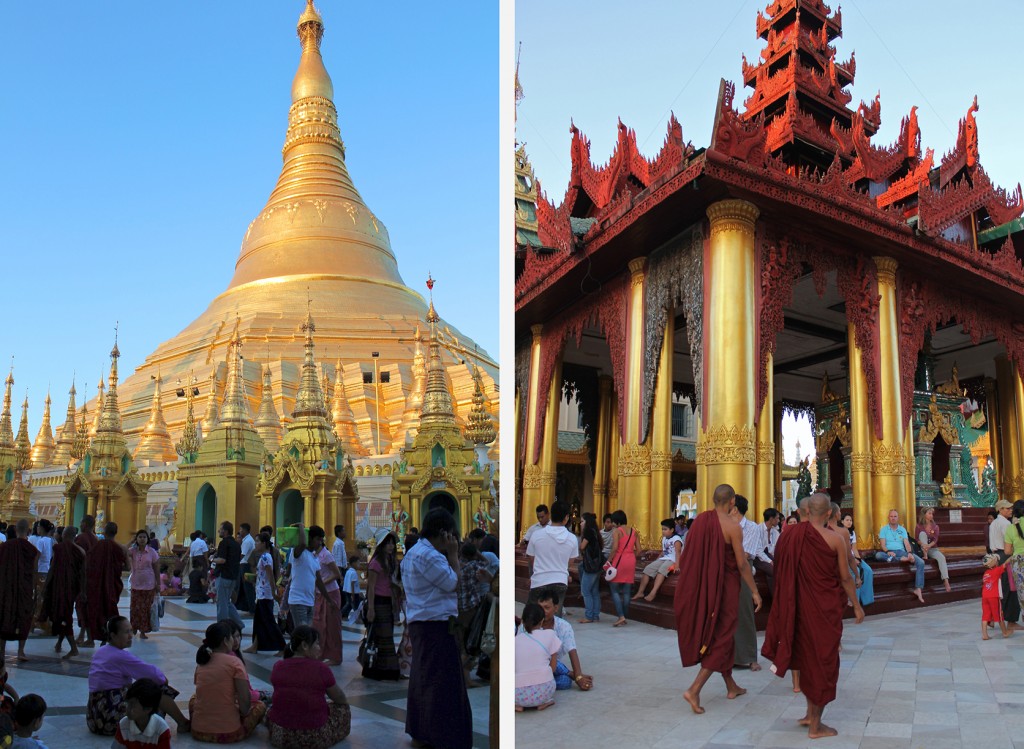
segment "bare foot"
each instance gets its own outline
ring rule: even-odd
[[[808,737],[812,739],[835,736],[838,734],[837,730],[821,722],[817,731],[809,730]]]
[[[762,670],[762,667],[756,662],[754,662],[750,664],[749,670],[753,672],[756,672]]]
[[[72,650],[68,653],[62,656],[62,660],[68,660],[80,656],[80,652],[77,648]]]
[[[1013,632],[1013,630],[1008,630],[1003,636],[1004,638],[1008,638],[1012,636]]]
[[[81,643],[80,642],[81,647],[86,648],[94,648],[95,644],[93,640],[89,640]]]
[[[803,726],[805,727],[810,725],[810,719],[806,714],[804,717],[798,720],[798,725]]]
[[[982,638],[983,640],[987,640],[992,639],[987,635],[989,634],[985,633]],[[1008,636],[1009,635],[1004,635],[1004,637]]]
[[[800,693],[801,691],[800,687],[798,686],[794,686],[792,690],[794,694],[795,693]]]
[[[536,710],[540,711],[544,710],[554,705],[554,701],[552,701],[547,703],[537,706]]]
[[[639,592],[632,596],[631,600],[637,600],[644,596],[643,595],[642,592]]]
[[[577,620],[578,623],[593,623],[597,621],[598,620],[586,619],[588,618],[585,618]]]
[[[611,626],[615,627],[618,627],[625,626],[627,622],[627,621],[624,617],[619,619]]]
[[[17,656],[17,661],[20,662],[25,662],[29,661],[29,659],[23,652],[19,652]]]
[[[650,594],[646,596],[645,595],[644,600],[648,602],[653,602],[655,598],[655,594]]]
[[[141,633],[140,638],[140,639],[145,640],[149,639],[146,633]]]
[[[515,706],[515,711],[518,712],[524,712],[524,708],[518,705]]]
[[[921,603],[924,603],[924,601],[921,589],[915,589],[914,594]],[[823,734],[825,735],[829,735],[830,734]],[[836,734],[832,734],[830,735],[835,735]]]
[[[744,695],[747,693],[747,689],[736,686],[727,691],[727,699],[731,700]]]
[[[947,579],[943,581],[944,583],[945,591],[947,592],[951,592],[951,587],[948,579]]]
[[[689,689],[682,694],[684,699],[690,706],[694,714],[705,714],[705,709],[699,705],[699,698],[691,694]]]

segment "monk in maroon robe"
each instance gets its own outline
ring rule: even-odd
[[[65,527],[59,543],[54,547],[52,560],[43,595],[43,617],[51,622],[53,634],[57,636],[56,651],[60,652],[63,641],[66,637],[71,649],[64,659],[77,656],[79,652],[74,636],[74,619],[75,603],[84,587],[85,559],[85,551],[74,543],[76,529],[72,526]]]
[[[7,640],[18,640],[18,661],[28,661],[24,651],[25,642],[33,627],[35,603],[34,595],[36,570],[39,551],[27,539],[30,527],[27,520],[21,519],[16,524],[16,538],[0,545],[0,658],[5,656]]]
[[[102,642],[106,643],[107,635],[105,626],[108,619],[118,615],[118,602],[123,589],[122,573],[127,569],[127,555],[124,549],[115,539],[118,529],[115,522],[107,522],[104,531],[104,539],[97,542],[93,548],[86,554],[86,599],[89,634],[89,639],[83,646],[93,648],[95,638],[99,637]]]
[[[823,707],[835,699],[839,668],[839,647],[841,643],[843,608],[847,600],[853,602],[857,624],[863,621],[864,613],[857,599],[855,586],[849,570],[849,542],[826,526],[831,509],[829,496],[822,493],[812,495],[808,504],[809,521],[788,528],[776,545],[775,563],[776,569],[775,596],[766,629],[762,654],[773,662],[772,671],[782,678],[789,669],[800,670],[800,687],[807,701],[807,713],[799,724],[808,726],[809,738],[835,736],[837,731],[821,722]]]
[[[95,520],[92,515],[84,515],[81,521],[81,531],[75,538],[75,544],[88,554],[99,540],[94,532]],[[79,625],[79,633],[76,643],[81,644],[87,641],[88,618],[85,591],[84,586],[75,603],[75,609]]]
[[[751,589],[756,612],[762,605],[742,543],[742,532],[739,525],[729,514],[735,503],[735,492],[731,486],[723,483],[714,492],[714,508],[699,515],[688,532],[685,545],[679,561],[680,579],[675,592],[674,609],[681,659],[684,667],[700,664],[701,668],[693,683],[683,696],[697,715],[706,712],[700,705],[700,691],[714,672],[721,673],[727,687],[727,698],[733,699],[747,692],[736,684],[732,676],[734,657],[734,636],[738,619],[739,584],[741,580]]]

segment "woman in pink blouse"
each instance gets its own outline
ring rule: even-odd
[[[394,579],[397,567],[396,556],[397,536],[382,529],[377,531],[377,543],[367,569],[367,597],[364,607],[366,624],[377,646],[377,654],[372,665],[362,667],[362,676],[377,680],[397,680],[401,678],[400,666],[394,643],[394,632],[395,612],[400,610],[400,597]]]
[[[149,533],[145,530],[141,530],[136,534],[134,542],[128,551],[131,568],[131,577],[130,620],[133,634],[139,631],[141,639],[148,639],[146,633],[151,631],[150,611],[156,595],[159,578],[159,554],[149,546]]]
[[[934,519],[934,508],[928,507],[921,510],[915,534],[922,550],[922,554],[925,559],[936,559],[940,572],[940,576],[948,593],[951,589],[947,561],[942,551],[938,549],[940,531],[939,526]]]
[[[323,656],[331,666],[338,666],[342,663],[341,617],[340,612],[342,607],[341,594],[339,583],[342,577],[332,552],[325,546],[325,530],[319,526],[311,526],[308,531],[310,549],[320,564],[319,574],[326,590],[326,596],[318,589],[315,598],[313,625],[321,637]]]

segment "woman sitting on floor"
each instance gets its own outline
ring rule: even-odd
[[[539,628],[544,616],[544,610],[537,603],[526,603],[521,617],[522,627],[515,637],[515,710],[521,713],[526,707],[542,710],[553,705],[556,688],[553,671],[557,666],[557,656],[561,643],[554,631]]]
[[[195,693],[189,702],[193,738],[199,741],[214,743],[234,743],[249,738],[266,714],[266,704],[252,700],[247,674],[243,661],[233,653],[237,643],[230,626],[224,622],[217,622],[207,627],[206,636],[196,654]]]

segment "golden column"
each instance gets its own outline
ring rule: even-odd
[[[538,479],[538,502],[550,506],[555,499],[555,491],[557,471],[558,428],[560,405],[562,398],[562,362],[560,356],[552,371],[542,437]]]
[[[761,409],[757,429],[757,452],[755,513],[748,513],[747,518],[755,522],[762,522],[764,510],[774,506],[775,468],[776,453],[774,439],[774,430],[775,426],[773,392],[773,356],[769,353],[766,364],[767,385],[764,402]]]
[[[646,257],[639,257],[630,261],[628,265],[631,276],[630,295],[627,313],[627,348],[625,417],[623,439],[618,459],[619,494],[622,499],[622,509],[626,512],[629,522],[639,530],[645,541],[650,542],[649,532],[651,511],[650,494],[651,452],[649,444],[642,444],[640,440],[640,413],[643,366],[643,300]]]
[[[1019,365],[1010,364],[1014,386],[1014,396],[1016,429],[1015,433],[1018,451],[1017,455],[1018,459],[1017,470],[1014,474],[1010,490],[1011,501],[1024,499],[1024,381],[1021,376]]]
[[[759,214],[757,207],[743,200],[729,199],[713,204],[706,210],[710,223],[710,247],[706,260],[709,308],[705,328],[707,347],[704,382],[704,400],[707,423],[700,432],[697,447],[698,481],[703,464],[705,471],[702,493],[702,507],[709,506],[711,494],[719,484],[729,484],[739,493],[749,497],[755,496],[756,436],[754,425],[755,409],[757,348],[755,338],[757,308],[756,295],[755,222]]]
[[[868,405],[867,384],[863,368],[862,353],[856,342],[854,324],[847,323],[850,388],[850,413],[852,437],[851,466],[851,476],[853,496],[853,513],[859,549],[875,548],[876,534],[883,521],[876,513],[872,505],[872,422]]]
[[[648,528],[644,530],[652,540],[660,537],[660,521],[672,513],[665,509],[675,506],[671,496],[672,450],[672,403],[674,331],[674,317],[670,309],[666,322],[657,376],[651,427],[651,494],[652,510],[650,514]]]
[[[701,418],[701,407],[695,410],[694,419],[698,447],[695,458],[696,470],[695,475],[696,486],[694,499],[698,513],[712,508],[712,494],[714,487],[708,487],[707,468],[703,453],[699,446],[703,443],[704,433]]]
[[[775,460],[773,473],[774,477],[773,491],[775,492],[772,506],[781,511],[782,474],[785,456],[784,455],[782,435],[782,424],[783,416],[782,409],[778,407],[779,403],[773,404],[774,412],[774,427],[773,436],[775,448],[774,453]]]
[[[998,415],[1001,474],[997,473],[1000,497],[1013,501],[1020,498],[1021,458],[1021,428],[1020,377],[1015,373],[1015,368],[1004,354],[995,358],[996,368],[999,411]]]
[[[899,322],[896,295],[896,279],[897,261],[888,257],[875,257],[880,301],[878,319],[879,353],[879,395],[882,418],[882,436],[872,435],[872,490],[874,519],[880,528],[890,509],[897,509],[905,525],[912,526],[913,511],[908,512],[905,475],[907,464],[904,441],[905,425],[902,420],[898,342],[898,330]]]
[[[532,339],[531,348],[531,356],[526,408],[526,429],[525,452],[522,475],[522,506],[520,522],[520,534],[534,523],[535,506],[542,503],[539,498],[540,478],[540,467],[534,460],[537,443],[539,439],[537,419],[537,405],[541,386],[539,381],[543,325],[538,324],[531,326]]]
[[[904,433],[904,450],[906,461],[905,488],[907,507],[907,515],[908,533],[910,530],[909,525],[916,525],[917,511],[915,467],[913,424],[912,416],[905,426]]]
[[[610,395],[611,405],[609,431],[608,469],[608,506],[605,512],[610,512],[620,508],[618,499],[619,495],[618,486],[619,477],[618,472],[618,465],[621,441],[620,437],[618,400],[614,385]]]
[[[598,379],[599,387],[599,408],[597,441],[595,452],[594,480],[593,489],[593,510],[599,521],[608,509],[610,447],[613,434],[612,413],[612,378],[606,375],[600,375]]]

